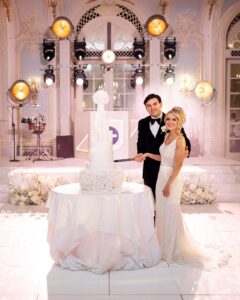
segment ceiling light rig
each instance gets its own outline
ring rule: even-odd
[[[144,58],[145,54],[145,42],[143,38],[136,38],[134,39],[133,48],[133,53],[135,58],[141,60]]]
[[[130,84],[132,88],[136,88],[136,85],[143,85],[144,81],[144,71],[143,67],[141,67],[139,66],[135,71],[131,78]]]
[[[168,65],[165,71],[164,77],[164,81],[169,85],[173,84],[175,80],[174,66],[170,64],[169,67]]]
[[[55,42],[52,40],[50,40],[44,39],[42,44],[43,48],[43,55],[45,60],[50,61],[55,57]]]
[[[175,57],[176,53],[176,39],[175,37],[173,38],[166,38],[164,42],[164,56],[169,60],[173,59]]]
[[[55,81],[55,78],[54,69],[52,65],[48,65],[48,67],[45,71],[44,76],[44,81],[47,86],[51,86]]]
[[[88,79],[87,81],[86,76],[84,71],[79,65],[79,68],[75,67],[74,68],[74,83],[79,86],[83,86],[84,91],[86,88],[87,90],[88,84]]]
[[[85,58],[86,54],[86,43],[84,38],[83,41],[74,40],[74,54],[77,59],[81,61],[82,60]]]

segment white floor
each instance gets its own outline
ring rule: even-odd
[[[155,267],[132,271],[109,272],[102,275],[98,275],[88,272],[62,270],[54,265],[50,257],[47,241],[47,213],[46,208],[32,207],[24,208],[16,207],[0,202],[0,300],[44,300],[48,299],[57,300],[145,300],[232,300],[240,299],[240,203],[217,203],[205,206],[197,205],[183,207],[184,217],[196,241],[206,249],[212,258],[202,270],[188,265],[168,265],[163,262]]]

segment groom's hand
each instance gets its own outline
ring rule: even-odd
[[[141,162],[144,160],[143,155],[144,154],[140,153],[138,154],[134,157],[134,161]]]

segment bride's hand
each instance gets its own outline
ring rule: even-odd
[[[170,194],[170,185],[171,184],[167,183],[164,188],[162,192],[164,197],[168,197]]]

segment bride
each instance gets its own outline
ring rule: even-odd
[[[190,238],[183,220],[180,205],[183,183],[180,172],[185,156],[185,140],[181,133],[180,134],[182,126],[185,122],[185,114],[181,107],[174,107],[165,115],[165,122],[168,132],[166,135],[164,142],[160,147],[160,155],[149,153],[143,154],[143,158],[150,158],[156,160],[161,161],[160,169],[156,186],[156,229],[162,255],[162,259],[168,262],[177,262],[181,263],[188,262],[200,262],[201,256],[199,252],[194,245]]]

